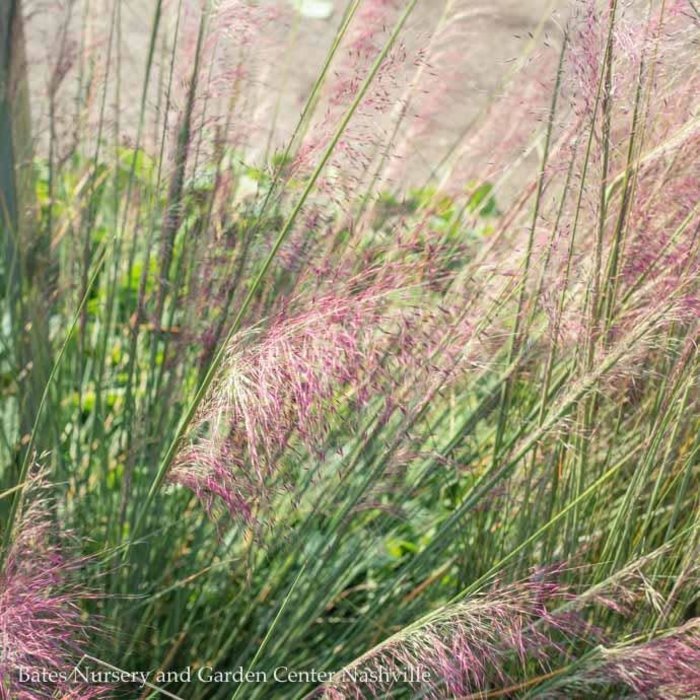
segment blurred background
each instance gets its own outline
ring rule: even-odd
[[[423,181],[434,164],[449,156],[464,135],[506,89],[511,79],[542,51],[558,52],[565,16],[563,0],[495,0],[491,2],[462,2],[458,0],[421,0],[401,37],[403,73],[393,70],[393,78],[402,88],[390,97],[398,105],[418,62],[422,62],[429,81],[445,83],[423,104],[414,97],[408,109],[431,123],[423,138],[412,137],[411,153],[403,153],[403,174],[412,185]],[[46,147],[51,112],[62,116],[71,111],[52,105],[52,100],[80,104],[79,92],[92,80],[95,95],[100,94],[96,84],[106,79],[100,73],[110,46],[120,74],[109,78],[112,105],[106,103],[107,121],[126,145],[135,139],[156,0],[126,0],[117,5],[106,0],[25,0],[24,8],[35,139]],[[214,94],[230,96],[227,87],[237,78],[220,55],[236,46],[263,63],[246,89],[245,104],[236,107],[245,117],[245,149],[250,160],[258,160],[268,149],[278,150],[287,142],[350,3],[345,0],[267,0],[258,4],[266,14],[264,27],[251,27],[248,19],[236,15],[236,3],[213,2],[217,14],[228,19],[216,27],[217,57],[205,67]],[[161,28],[153,60],[166,66],[176,32],[195,48],[200,2],[184,0],[183,26],[176,27],[178,0],[162,2]],[[363,5],[375,32],[387,29],[375,25],[402,8],[401,0],[373,0]],[[388,129],[396,114],[389,108],[372,115],[371,128],[374,132]],[[158,76],[150,84],[149,111],[159,111]],[[140,142],[148,149],[158,137],[159,130],[146,124]],[[76,114],[64,128],[68,149],[71,131],[77,130],[82,117]],[[190,76],[184,63],[176,77],[182,88]],[[210,115],[215,96],[207,107]]]

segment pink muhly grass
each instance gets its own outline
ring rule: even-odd
[[[700,692],[700,619],[694,618],[685,624],[671,629],[658,636],[643,642],[623,643],[613,646],[599,646],[586,661],[569,675],[562,675],[551,690],[542,695],[547,698],[564,700],[571,697],[598,697],[596,690],[617,691],[616,697],[632,697],[644,700],[686,700],[697,697]]]
[[[694,619],[685,625],[675,629],[665,635],[646,642],[604,651],[605,665],[595,673],[609,680],[626,685],[638,698],[666,700],[684,700],[697,696],[700,692],[700,619]]]
[[[532,687],[538,672],[544,681],[555,678],[553,688],[544,691],[541,697],[556,698],[572,697],[568,691],[626,686],[635,697],[676,700],[693,697],[700,691],[700,620],[696,619],[648,642],[607,647],[606,633],[589,619],[588,611],[598,607],[629,619],[639,612],[641,606],[654,608],[660,601],[639,568],[661,553],[635,562],[606,582],[575,595],[571,589],[557,581],[564,569],[560,566],[533,573],[528,579],[501,587],[497,583],[489,591],[452,604],[397,633],[334,674],[333,681],[316,689],[312,697],[340,700],[386,697],[400,684],[401,674],[413,674],[412,692],[415,696],[438,699],[449,697],[474,698],[492,692],[499,697],[519,697],[518,690]]]
[[[368,75],[374,61],[380,54],[389,36],[393,23],[398,17],[401,4],[393,0],[369,0],[360,5],[340,49],[340,56],[324,91],[314,119],[291,164],[290,173],[303,176],[310,172],[328,144],[342,116],[352,103]],[[391,48],[346,130],[339,140],[330,160],[324,177],[319,180],[317,187],[327,201],[333,201],[342,209],[346,209],[352,200],[352,196],[380,147],[388,139],[381,117],[392,110],[400,96],[405,69],[412,64],[405,46],[398,42]]]
[[[349,402],[356,405],[365,403],[371,395],[369,388],[375,380],[387,335],[379,330],[386,298],[398,288],[387,282],[372,282],[366,277],[367,287],[348,294],[328,293],[309,300],[311,308],[294,313],[279,312],[266,331],[240,334],[233,340],[217,381],[202,406],[191,431],[192,443],[181,451],[170,474],[170,480],[192,490],[203,502],[208,512],[215,512],[215,503],[223,504],[232,516],[249,520],[255,508],[269,493],[278,469],[279,456],[296,435],[298,441],[318,457],[322,457],[325,438],[340,410]]]
[[[452,605],[395,635],[335,674],[332,682],[316,691],[315,697],[333,699],[383,697],[398,684],[390,676],[413,670],[414,675],[423,674],[422,680],[413,684],[412,691],[416,696],[431,698],[458,697],[511,685],[524,677],[525,669],[534,663],[545,672],[549,670],[549,661],[564,653],[566,643],[577,636],[586,625],[575,614],[559,615],[552,612],[557,604],[570,597],[566,590],[547,575],[533,575],[531,579],[502,588],[496,587],[486,593]]]
[[[56,696],[88,698],[104,696],[109,687],[88,687],[76,679],[19,683],[18,678],[20,669],[29,672],[57,672],[70,675],[85,651],[87,638],[96,631],[85,622],[79,602],[87,596],[76,583],[76,577],[86,564],[85,559],[70,559],[65,555],[50,514],[50,506],[41,484],[35,478],[25,497],[32,500],[18,520],[0,575],[0,697],[27,700]]]
[[[224,443],[208,440],[203,440],[196,444],[183,450],[176,461],[170,476],[171,480],[190,490],[200,502],[208,516],[217,521],[222,513],[222,508],[233,518],[248,522],[252,521],[252,505],[256,499],[256,490],[246,477],[244,465],[231,446]]]
[[[602,59],[605,47],[604,36],[607,14],[607,8],[602,14],[593,2],[585,2],[576,4],[570,27],[572,39],[567,61],[567,70],[564,77],[563,89],[571,101],[575,113],[579,115],[589,114],[593,107],[602,69]]]
[[[585,340],[592,331],[592,316],[600,326],[607,324],[607,339],[633,326],[646,312],[671,298],[679,300],[667,320],[690,322],[697,318],[700,215],[696,150],[700,126],[697,121],[698,70],[688,69],[679,81],[678,64],[685,65],[693,42],[687,18],[675,11],[676,4],[668,4],[666,15],[644,19],[620,7],[613,34],[613,82],[610,99],[610,131],[607,146],[601,136],[601,99],[596,99],[609,20],[593,12],[593,3],[581,3],[590,10],[572,20],[548,161],[541,175],[530,181],[505,213],[487,262],[502,270],[510,269],[519,276],[529,233],[533,229],[533,254],[528,285],[538,293],[530,297],[549,317],[552,340],[571,348]],[[536,103],[527,98],[521,106],[531,105],[518,128],[523,132],[538,132]],[[602,279],[598,309],[590,311],[587,290],[597,275]],[[505,173],[513,158],[491,148],[490,155],[495,157],[493,174]],[[534,225],[529,206],[541,176],[543,195]],[[601,211],[602,165],[605,148],[608,152],[605,211]],[[513,114],[511,97],[493,109]],[[601,230],[600,250],[596,238]]]
[[[401,45],[396,45],[389,53],[376,75],[365,97],[355,112],[352,119],[338,143],[329,161],[325,175],[317,182],[317,191],[325,201],[334,204],[342,211],[348,210],[375,157],[388,138],[388,133],[383,123],[384,116],[392,111],[400,95],[400,75],[406,65],[410,63],[406,49]],[[311,170],[327,146],[337,125],[363,83],[366,74],[362,72],[347,79],[343,93],[336,95],[334,99],[324,110],[321,118],[313,125],[307,138],[301,145],[292,165],[291,172],[303,176]]]
[[[329,100],[332,105],[345,104],[355,95],[364,74],[369,67],[370,62],[380,50],[382,40],[399,5],[395,0],[368,0],[361,4],[346,37],[343,48],[345,55],[341,65],[336,71],[335,80],[329,85]]]
[[[167,117],[172,129],[172,142],[176,143],[187,110],[188,92],[193,80],[196,85],[196,96],[191,116],[193,145],[196,139],[197,156],[194,163],[215,161],[218,154],[208,150],[222,142],[244,151],[266,136],[267,125],[255,114],[265,96],[264,85],[265,75],[275,63],[275,43],[272,37],[280,27],[281,11],[275,7],[265,7],[249,0],[223,0],[210,5],[206,19],[206,29],[199,59],[197,75],[193,74],[199,29],[203,16],[203,6],[199,3],[185,5],[176,47],[174,74],[180,78],[168,100],[174,115]]]

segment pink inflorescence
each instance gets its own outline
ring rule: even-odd
[[[398,634],[337,673],[330,684],[318,690],[317,696],[325,699],[383,697],[390,693],[406,678],[417,696],[431,698],[462,697],[515,683],[527,665],[534,664],[544,670],[548,669],[548,660],[562,651],[567,641],[580,634],[584,622],[575,614],[557,614],[553,611],[557,604],[569,599],[568,591],[556,582],[550,572],[538,572],[527,580],[505,587],[495,587],[490,591],[449,607],[412,631]]]
[[[33,499],[18,521],[0,575],[0,697],[9,700],[32,700],[49,697],[76,697],[83,699],[104,696],[109,688],[105,686],[87,686],[71,673],[84,655],[87,636],[95,629],[86,625],[80,606],[84,593],[74,582],[75,576],[85,564],[84,560],[66,558],[55,533],[55,525],[51,520],[49,503],[41,493],[42,487],[34,482],[25,497]]]
[[[622,683],[632,690],[637,698],[662,698],[666,700],[682,700],[695,697],[700,693],[700,620],[696,619],[686,625],[676,629],[668,635],[640,644],[609,652],[610,662],[603,668],[603,674],[611,680]]]
[[[386,296],[392,289],[392,284],[369,284],[368,288],[349,295],[330,293],[314,297],[295,313],[279,312],[262,336],[251,342],[247,336],[234,338],[219,377],[200,411],[192,431],[197,436],[179,453],[170,475],[170,480],[194,491],[211,516],[222,506],[234,518],[251,521],[255,507],[271,492],[278,470],[279,455],[294,438],[319,458],[321,448],[340,407],[348,401],[363,403],[368,396],[367,387],[373,380],[379,364],[382,335],[376,333]]]

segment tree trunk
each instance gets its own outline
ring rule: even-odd
[[[49,373],[48,312],[50,301],[48,276],[50,247],[49,232],[37,229],[29,95],[21,0],[0,0],[0,147],[0,230],[5,256],[0,283],[5,298],[3,315],[11,321],[12,337],[10,345],[14,354],[12,360],[15,368],[20,433],[15,458],[20,458],[24,444],[34,425],[42,393]],[[41,440],[35,447],[41,448]]]

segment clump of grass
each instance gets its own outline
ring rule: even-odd
[[[164,681],[156,684],[176,697],[571,697],[691,697],[700,691],[697,675],[698,427],[699,206],[697,69],[691,57],[698,30],[698,14],[687,1],[576,3],[563,25],[542,23],[492,102],[460,130],[444,154],[435,145],[426,182],[408,187],[407,156],[428,140],[438,115],[451,108],[446,46],[474,13],[461,0],[447,0],[431,40],[412,23],[420,2],[350,1],[294,129],[280,120],[286,95],[266,82],[294,53],[301,21],[285,5],[268,12],[257,2],[154,3],[148,46],[139,58],[125,52],[125,4],[110,0],[102,24],[95,7],[43,8],[58,35],[49,111],[35,116],[35,152],[32,187],[3,187],[4,293],[9,302],[2,329],[2,469],[0,473],[2,693],[134,695],[134,688],[19,687],[14,659],[33,654],[16,624],[19,541],[38,543],[52,521],[73,532],[91,565],[66,599],[53,562],[39,556],[23,589],[54,608],[31,635],[37,654],[25,663],[64,670],[82,653],[112,669],[183,669],[336,671],[333,681],[247,684]],[[24,488],[37,453],[44,453],[50,501]],[[49,245],[45,280],[33,266],[32,237]],[[27,77],[14,44],[1,76]],[[110,636],[85,636],[86,619],[110,620]],[[27,172],[11,162],[5,173],[12,183]],[[138,82],[139,104],[127,103],[124,91]],[[25,6],[27,36],[41,25]],[[78,637],[56,629],[60,617]],[[430,679],[410,675],[421,664]]]
[[[71,557],[66,551],[68,544],[64,533],[57,533],[51,513],[51,500],[39,470],[22,487],[28,491],[26,500],[30,502],[19,514],[15,529],[10,538],[0,578],[0,672],[2,697],[25,699],[43,697],[59,692],[69,697],[93,698],[107,696],[112,689],[108,686],[91,686],[78,677],[67,677],[71,670],[80,662],[90,639],[96,636],[97,628],[84,619],[80,603],[90,595],[80,584],[79,572],[89,564],[83,557]]]

